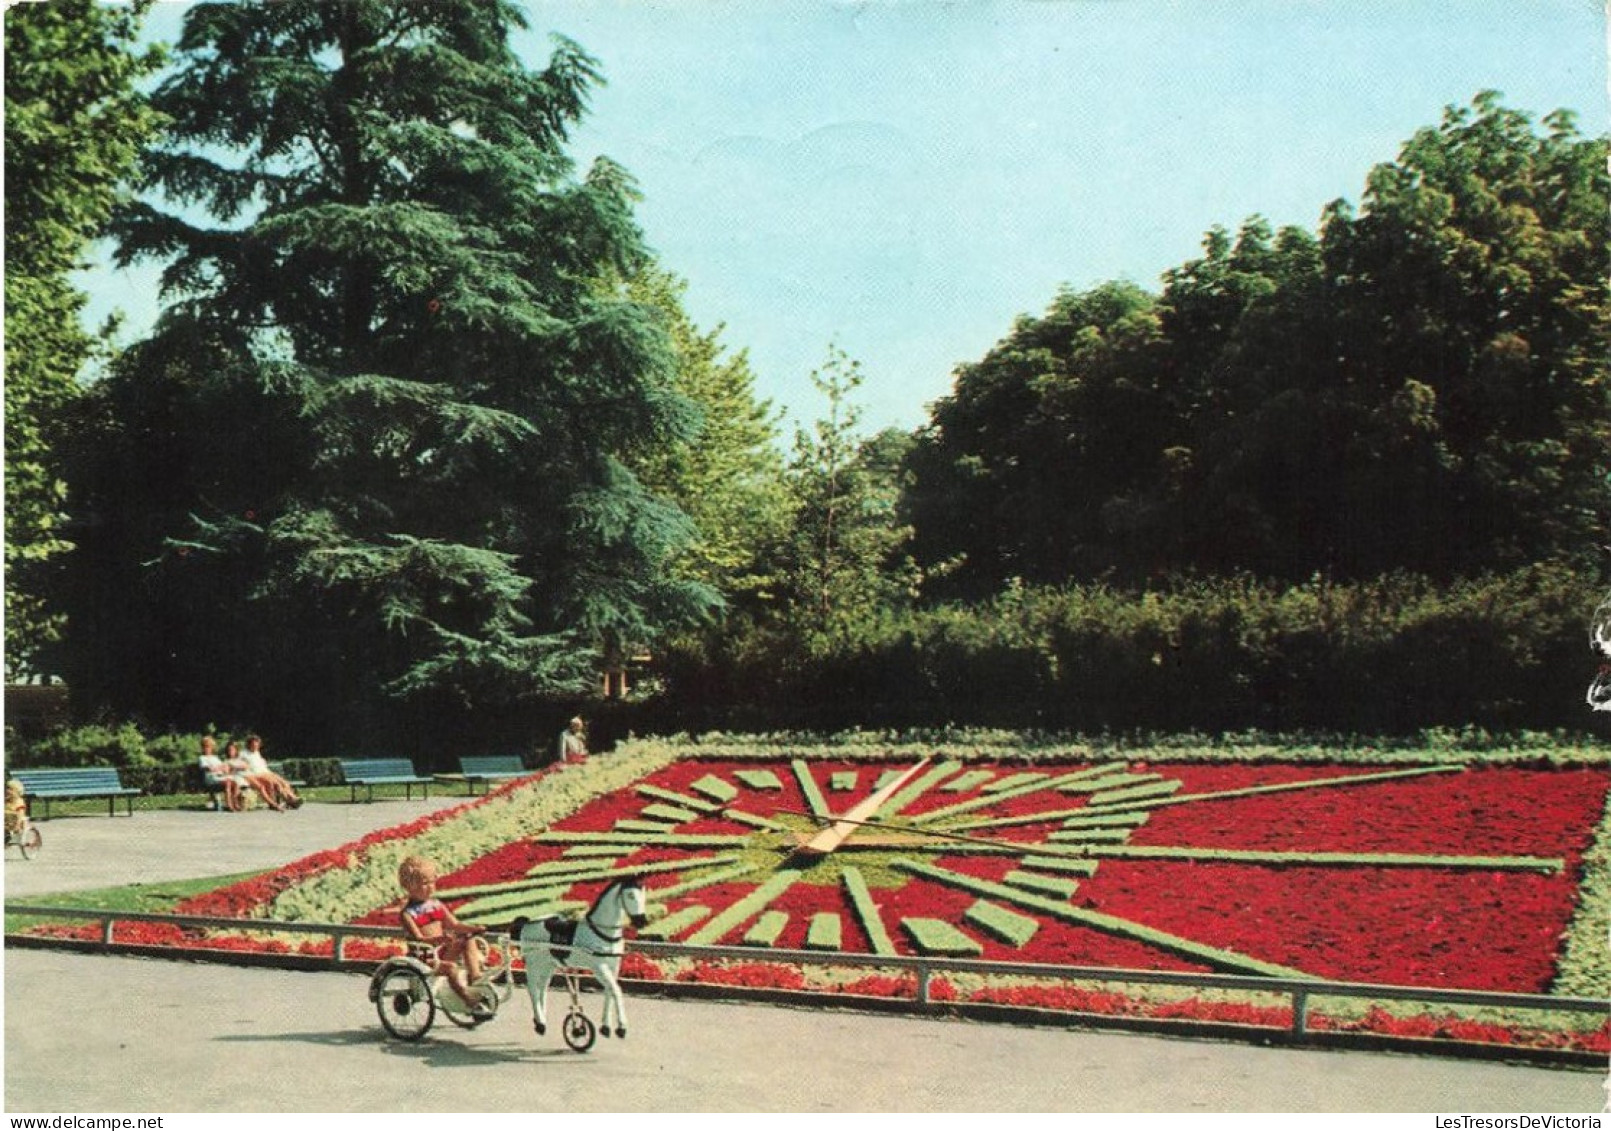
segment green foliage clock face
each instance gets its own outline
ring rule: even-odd
[[[767,764],[742,762],[680,763],[597,802],[537,838],[539,860],[523,879],[444,893],[469,897],[460,914],[492,922],[584,904],[596,887],[612,878],[637,873],[648,883],[657,913],[639,937],[698,944],[1018,958],[1027,961],[1087,962],[1092,937],[1106,939],[1103,965],[1148,965],[1160,950],[1212,970],[1303,977],[1305,972],[1097,907],[1082,891],[1104,866],[1210,861],[1244,866],[1323,865],[1340,869],[1447,867],[1547,871],[1561,862],[1545,859],[1221,849],[1133,841],[1158,810],[1270,793],[1359,791],[1387,781],[1460,770],[1448,766],[1339,774],[1319,769],[1306,778],[1210,792],[1187,791],[1177,775],[1116,764],[1025,768],[930,761],[896,768],[797,760]]]

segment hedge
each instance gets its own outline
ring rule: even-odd
[[[897,613],[829,650],[805,655],[795,641],[762,637],[738,659],[692,652],[662,656],[668,693],[662,701],[622,709],[624,720],[640,733],[989,727],[1086,733],[1267,731],[1407,735],[1434,728],[1480,727],[1493,731],[1572,729],[1590,734],[1599,722],[1583,700],[1600,660],[1588,646],[1588,623],[1603,593],[1601,584],[1564,564],[1543,564],[1440,586],[1404,573],[1346,585],[1321,578],[1291,588],[1244,578],[1173,580],[1141,593],[1098,584],[1051,589],[1014,589],[988,604]]]

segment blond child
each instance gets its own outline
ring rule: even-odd
[[[481,1001],[479,991],[471,988],[481,978],[482,966],[481,942],[475,937],[484,931],[483,927],[461,923],[435,894],[438,872],[433,862],[421,856],[409,856],[399,865],[398,881],[408,897],[400,912],[400,924],[411,942],[435,948],[433,971],[446,978],[452,990],[476,1012],[491,1012]]]
[[[18,781],[14,779],[7,781],[5,789],[5,831],[8,837],[15,837],[20,835],[26,826],[28,814],[24,786]]]

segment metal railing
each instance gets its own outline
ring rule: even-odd
[[[1287,997],[1291,1003],[1290,1035],[1300,1040],[1314,1032],[1308,1028],[1310,1002],[1316,998],[1412,1002],[1429,1005],[1470,1006],[1526,1010],[1552,1014],[1595,1013],[1611,1016],[1611,1003],[1604,999],[1331,981],[1312,979],[1022,963],[923,956],[895,956],[824,950],[787,950],[750,946],[711,946],[634,939],[630,949],[647,957],[756,962],[807,967],[874,968],[912,973],[914,980],[914,1001],[923,1006],[932,1003],[934,977],[957,974],[990,977],[1023,977],[1052,981],[1164,986],[1197,990],[1240,991]],[[297,934],[332,939],[331,966],[347,965],[346,943],[354,938],[404,939],[400,929],[389,927],[202,916],[6,903],[6,915],[99,922],[101,947],[114,949],[117,923],[154,923],[183,928]],[[214,953],[207,947],[183,950],[187,959]],[[36,936],[6,935],[9,943],[26,937],[29,942],[49,942]]]

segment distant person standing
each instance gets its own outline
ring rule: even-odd
[[[579,716],[570,720],[568,725],[559,738],[558,761],[562,763],[584,761],[588,754],[584,720]]]

